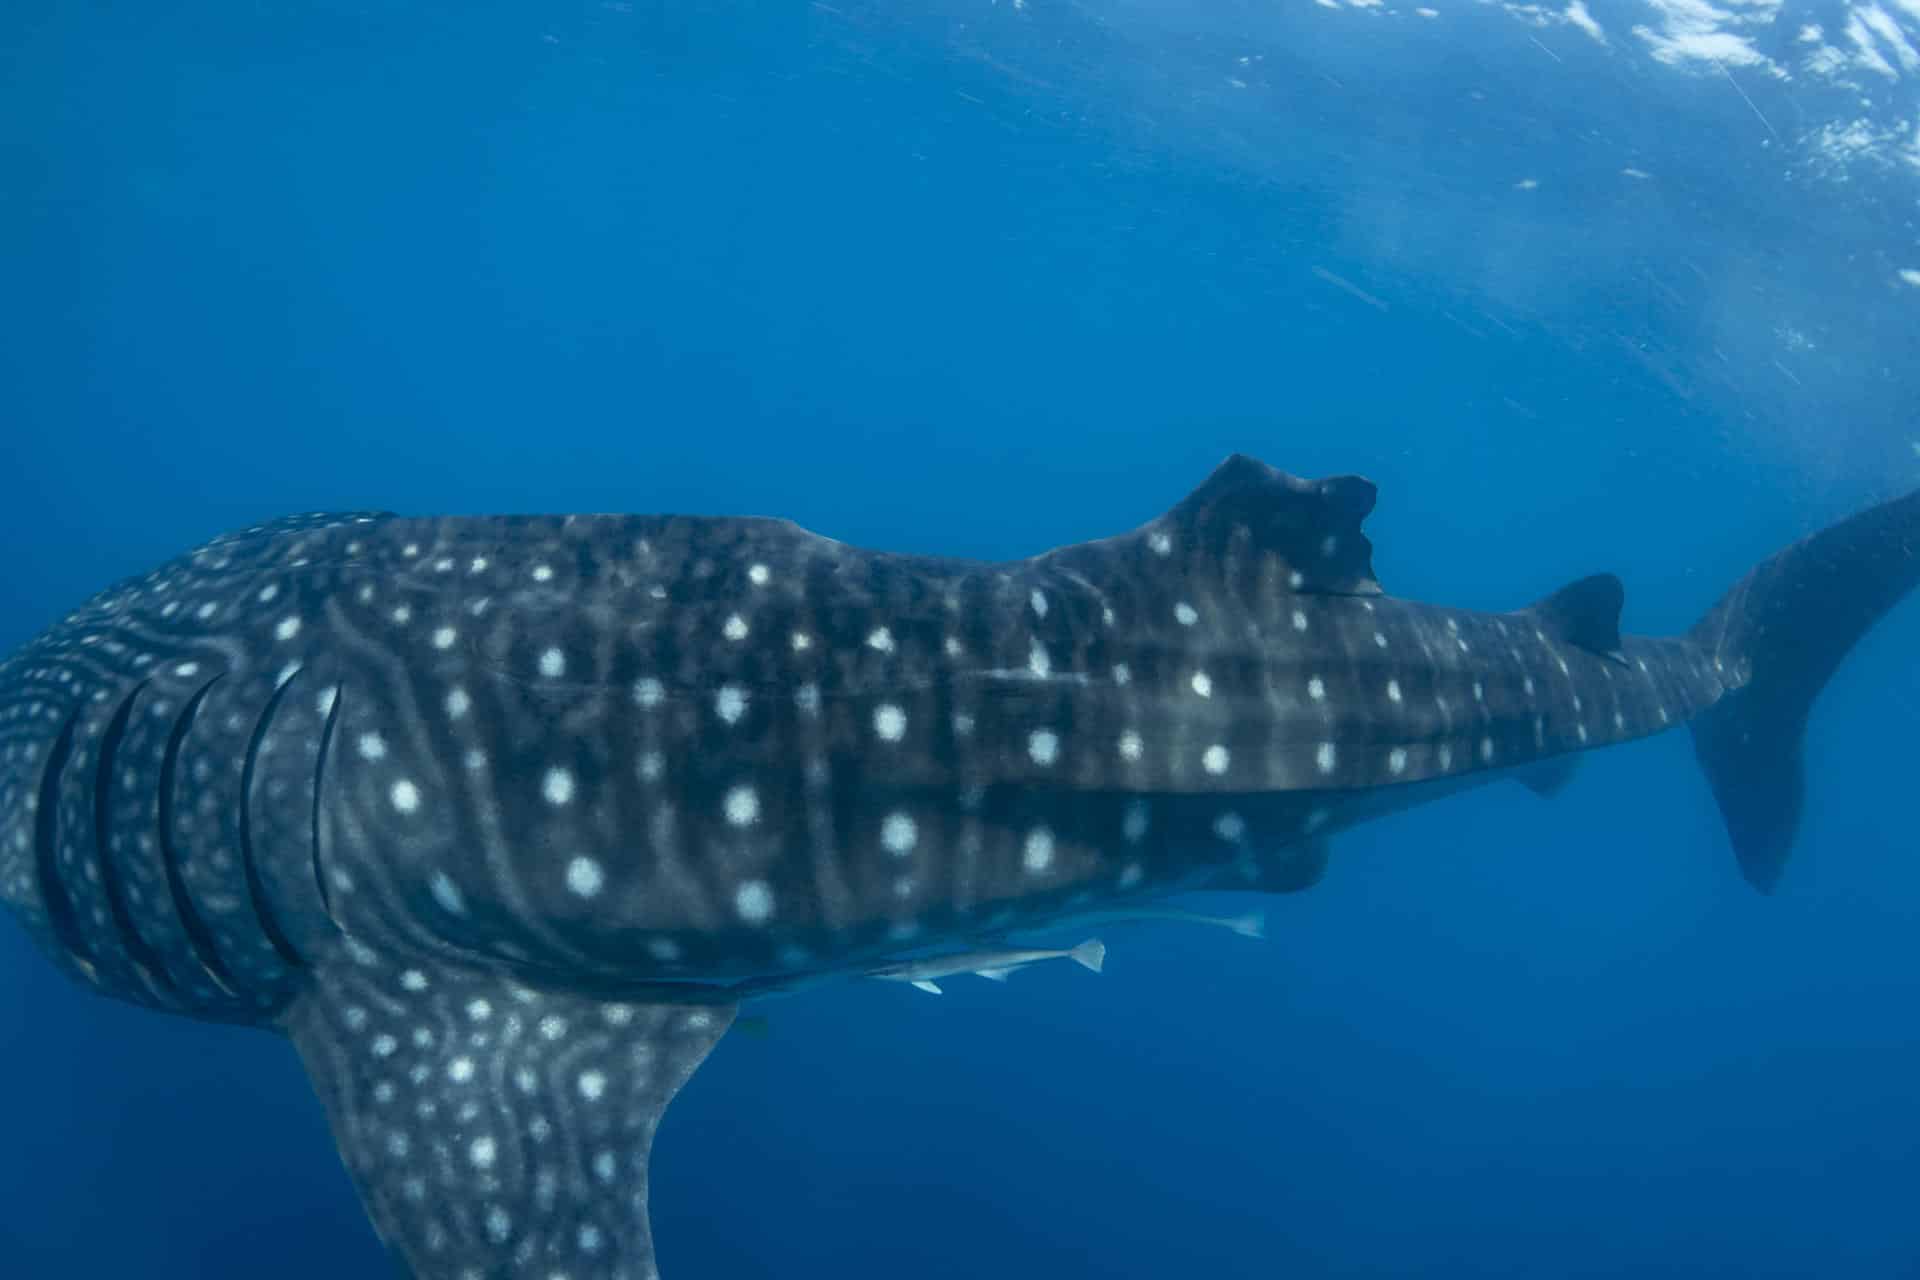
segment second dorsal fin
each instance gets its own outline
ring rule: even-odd
[[[1601,656],[1619,660],[1621,656],[1620,615],[1624,599],[1624,588],[1619,578],[1608,572],[1576,580],[1526,609],[1544,630],[1558,639]]]

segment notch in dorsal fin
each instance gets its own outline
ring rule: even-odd
[[[1545,631],[1563,641],[1614,661],[1623,661],[1619,621],[1624,599],[1624,588],[1619,578],[1607,572],[1576,580],[1526,609]]]
[[[560,991],[535,991],[495,974],[390,959],[366,949],[316,965],[312,984],[288,1009],[284,1022],[325,1106],[340,1153],[382,1238],[412,1276],[536,1280],[564,1274],[579,1280],[657,1276],[646,1208],[649,1151],[662,1112],[733,1021],[734,1007],[621,1003]]]
[[[1260,573],[1277,572],[1282,583],[1299,593],[1373,595],[1382,593],[1371,564],[1372,546],[1360,526],[1374,506],[1377,492],[1373,483],[1359,476],[1339,476],[1316,481],[1296,477],[1239,453],[1228,458],[1189,496],[1142,532],[1149,547],[1189,558],[1198,555],[1224,562],[1236,561]]]

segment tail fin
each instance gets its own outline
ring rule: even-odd
[[[1920,492],[1869,509],[1798,542],[1760,564],[1691,629],[1688,638],[1711,654],[1730,692],[1691,723],[1696,753],[1718,802],[1744,875],[1760,891],[1769,893],[1781,876],[1797,830],[1803,795],[1801,757],[1804,728],[1813,700],[1859,638],[1920,581]]]
[[[1103,942],[1097,939],[1091,939],[1072,948],[1068,953],[1071,959],[1084,967],[1097,973],[1102,971],[1106,952],[1106,948]]]

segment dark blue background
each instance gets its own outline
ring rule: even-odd
[[[1852,508],[1920,482],[1910,441],[1915,302],[1891,286],[1912,195],[1894,176],[1827,187],[1792,168],[1723,82],[1676,74],[1562,29],[1531,33],[1491,10],[1421,24],[1244,6],[784,3],[178,5],[11,0],[0,23],[1,644],[19,643],[96,589],[223,529],[294,509],[675,510],[782,513],[843,540],[902,549],[1007,557],[1128,527],[1167,507],[1236,448],[1305,474],[1363,471],[1380,483],[1376,567],[1393,593],[1505,609],[1600,568],[1626,578],[1630,630],[1679,631],[1760,556]],[[1269,943],[1168,926],[1114,933],[1107,974],[1040,969],[1005,987],[959,979],[944,998],[861,984],[768,1004],[769,1036],[728,1040],[671,1111],[656,1150],[653,1209],[666,1277],[1594,1276],[1914,1276],[1920,881],[1909,827],[1920,720],[1920,609],[1908,606],[1865,643],[1817,709],[1803,844],[1773,900],[1742,885],[1684,734],[1599,753],[1556,802],[1503,786],[1342,837],[1324,886],[1272,904]],[[0,931],[1,1274],[300,1280],[379,1274],[380,1260],[290,1049],[269,1036],[164,1020],[70,988],[12,929]],[[1760,108],[1803,121],[1818,95],[1752,80]]]

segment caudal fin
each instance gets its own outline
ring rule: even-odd
[[[1098,973],[1103,969],[1106,948],[1103,942],[1097,939],[1091,939],[1072,948],[1068,954],[1075,962],[1092,971]]]
[[[1695,625],[1688,637],[1711,655],[1730,691],[1691,723],[1696,752],[1718,802],[1744,875],[1761,892],[1771,891],[1781,875],[1797,832],[1803,796],[1802,747],[1805,725],[1813,701],[1858,639],[1920,581],[1920,492],[1869,509],[1798,542],[1760,564]]]

